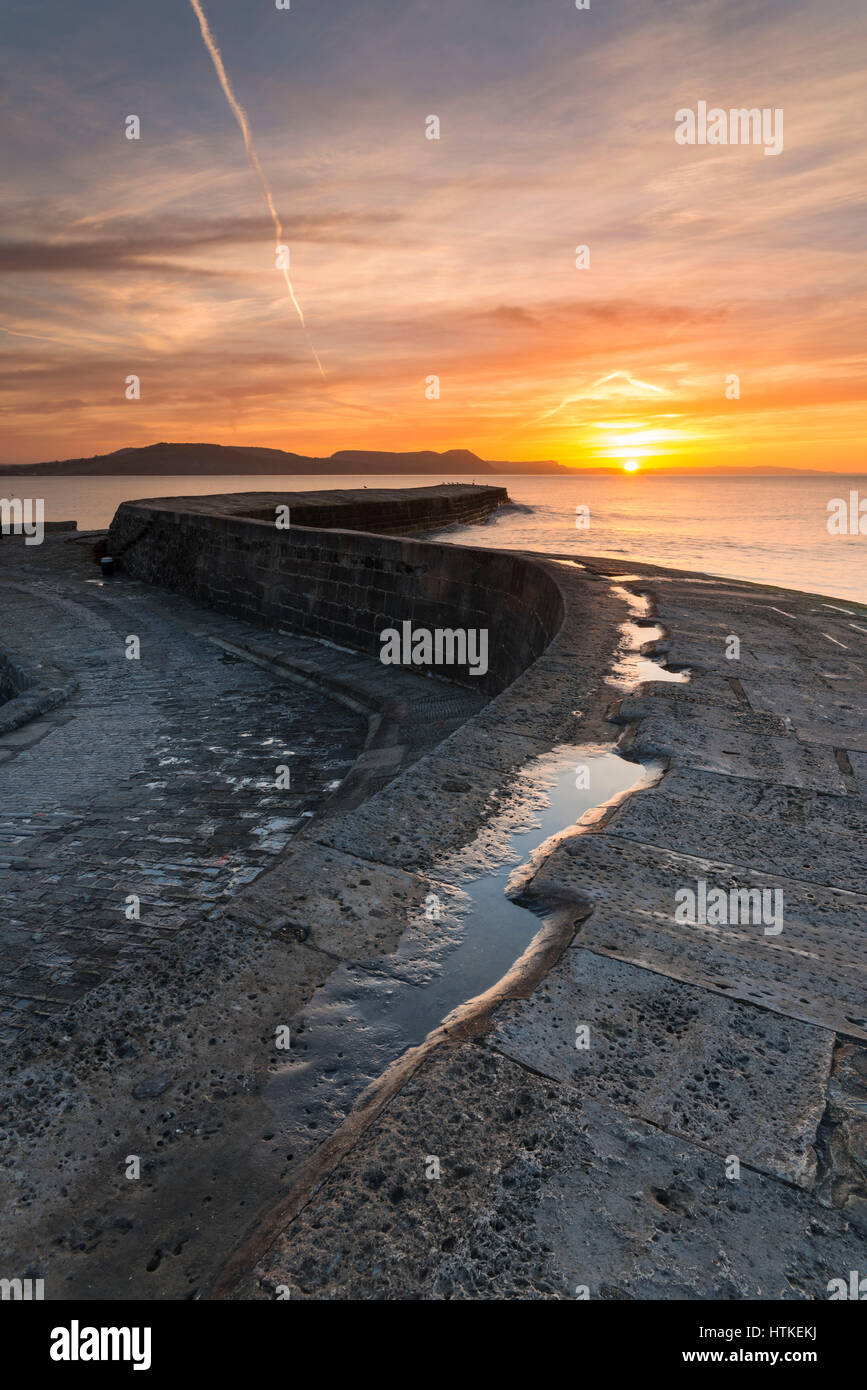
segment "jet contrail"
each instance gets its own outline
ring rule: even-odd
[[[546,419],[557,413],[567,405],[579,402],[585,399],[593,399],[591,392],[596,388],[618,378],[624,379],[629,386],[641,388],[649,392],[656,392],[661,395],[666,394],[663,389],[653,384],[644,382],[633,377],[628,372],[618,370],[612,372],[592,383],[590,391],[566,397],[558,406],[536,418],[540,420]]]
[[[203,40],[209,53],[221,87],[242,134],[248,161],[259,178],[274,225],[278,245],[283,243],[284,236],[281,222],[275,206],[271,191],[252,142],[252,138],[247,115],[235,96],[226,72],[221,55],[199,0],[189,0],[198,20]],[[289,296],[302,326],[306,330],[304,316],[293,289],[287,266],[283,264],[282,269]],[[315,349],[310,342],[311,350],[323,379],[325,374]]]
[[[67,345],[77,345],[82,342],[90,342],[104,344],[105,340],[82,335],[72,338],[59,338],[53,335],[37,335],[19,330],[13,330],[0,324],[0,332],[14,336],[43,341],[56,342]]]

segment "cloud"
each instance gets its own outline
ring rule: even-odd
[[[650,397],[654,395],[664,396],[670,394],[660,387],[637,379],[627,371],[616,370],[600,378],[589,385],[587,389],[567,396],[557,406],[541,415],[540,419],[548,419],[568,405],[586,401],[603,402],[622,398],[629,402]]]
[[[158,258],[179,255],[193,258],[222,247],[263,243],[262,219],[248,216],[230,216],[220,219],[196,220],[189,217],[169,217],[145,221],[122,218],[106,219],[107,231],[94,236],[64,239],[0,240],[0,274],[81,271],[104,273],[134,270],[149,274],[171,271],[191,275],[211,276],[231,274],[188,261],[176,264]],[[297,217],[284,228],[284,234],[292,243],[355,241],[361,236],[399,220],[396,213],[332,213]],[[269,253],[268,267],[273,268],[273,253]]]
[[[848,434],[867,371],[859,356],[866,305],[856,232],[863,187],[858,59],[849,0],[827,0],[817,30],[814,1],[630,0],[583,15],[566,5],[540,7],[509,0],[443,0],[436,8],[377,0],[362,30],[348,0],[282,15],[267,6],[213,8],[229,70],[246,107],[292,253],[292,274],[330,374],[327,392],[305,360],[274,264],[271,225],[188,7],[164,0],[117,17],[92,0],[59,9],[52,57],[25,6],[14,26],[7,136],[0,153],[7,188],[0,252],[1,325],[0,362],[20,367],[4,380],[11,406],[31,411],[7,458],[93,453],[147,427],[147,435],[283,443],[317,454],[345,444],[378,443],[407,448],[433,438],[507,458],[513,432],[521,429],[524,455],[578,452],[585,422],[634,414],[660,400],[709,439],[751,448],[757,422],[774,414],[773,429],[787,439],[821,417],[822,459]],[[675,110],[702,97],[723,106],[784,106],[787,147],[778,161],[749,149],[682,149],[673,140]],[[146,388],[138,416],[117,402],[117,380],[141,367]],[[142,142],[125,141],[119,112],[142,114]],[[726,405],[721,389],[729,371],[742,376],[742,399]],[[68,403],[43,427],[38,414],[39,394]],[[444,138],[426,142],[422,119],[439,111]],[[424,380],[432,372],[442,378],[437,405],[424,402]],[[576,271],[574,247],[591,245],[592,270]]]

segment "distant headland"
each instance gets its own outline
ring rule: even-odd
[[[141,447],[123,448],[106,454],[31,464],[17,464],[2,468],[3,476],[45,475],[49,476],[226,475],[371,474],[486,474],[509,473],[562,474],[572,471],[552,460],[527,462],[485,461],[467,449],[407,452],[340,450],[328,457],[320,458],[272,448],[196,443],[175,443],[163,442]]]
[[[431,474],[440,480],[477,478],[493,475],[574,476],[622,474],[623,464],[614,459],[601,465],[568,466],[551,459],[526,461],[486,460],[468,449],[455,448],[443,451],[424,450],[400,452],[344,449],[322,458],[274,448],[200,443],[163,442],[137,447],[126,447],[105,454],[34,463],[0,464],[0,477],[41,475],[50,477],[217,476],[295,476],[307,474],[326,476],[354,475],[407,476]],[[687,476],[833,476],[827,470],[765,465],[717,467],[712,466],[666,467],[657,462],[639,471],[648,474],[683,474]]]

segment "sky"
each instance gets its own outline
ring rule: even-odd
[[[579,11],[572,0],[290,0],[201,0],[289,249],[290,298],[266,196],[188,0],[5,0],[0,83],[0,462],[38,462],[169,440],[261,445],[324,456],[337,449],[471,449],[486,459],[554,459],[571,466],[864,468],[867,297],[865,261],[867,12],[861,0],[600,0]],[[767,156],[761,144],[678,144],[677,111],[707,107],[782,110],[783,151]],[[129,115],[140,118],[140,139],[125,138]],[[140,379],[140,399],[127,399],[129,376]],[[436,115],[440,139],[425,138]]]

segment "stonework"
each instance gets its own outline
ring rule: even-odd
[[[108,534],[107,548],[125,573],[157,583],[246,621],[277,627],[378,655],[382,631],[408,621],[416,628],[488,629],[493,662],[487,674],[476,678],[458,666],[448,669],[449,679],[492,694],[506,687],[542,653],[562,621],[563,609],[559,589],[544,569],[519,555],[372,535],[353,527],[374,521],[399,531],[410,504],[391,493],[370,504],[353,493],[343,505],[297,507],[292,494],[252,494],[226,499],[203,498],[123,503]],[[428,528],[442,525],[444,516],[457,520],[477,519],[504,502],[504,489],[454,487],[444,496],[433,496]],[[291,507],[291,529],[278,529],[273,519],[278,504]],[[423,495],[412,504],[418,527],[431,490],[417,489]],[[321,516],[344,529],[335,532],[303,524]]]
[[[120,563],[115,580],[97,581],[85,542],[50,539],[34,553],[4,546],[0,579],[18,617],[3,626],[12,664],[54,692],[56,707],[0,737],[8,973],[3,995],[8,1064],[0,1098],[8,1176],[1,1196],[4,1263],[45,1278],[49,1296],[292,1299],[826,1299],[830,1281],[867,1266],[867,1154],[862,1113],[867,1057],[863,831],[867,828],[867,683],[853,633],[867,622],[805,594],[780,592],[635,564],[635,578],[612,583],[620,564],[588,556],[579,564],[319,526],[277,530],[242,497],[124,504],[108,540]],[[496,984],[440,1020],[421,1044],[401,1053],[394,1010],[400,986],[424,988],[402,946],[434,896],[458,914],[462,881],[495,845],[497,824],[533,811],[530,767],[554,748],[612,744],[628,757],[657,763],[656,780],[561,833],[531,865],[513,897],[533,925],[529,949]],[[376,628],[407,619],[421,626],[491,625],[491,680],[440,679],[378,662]],[[676,920],[677,887],[702,878],[736,890],[772,883],[786,899],[782,933]],[[627,591],[643,596],[665,631],[649,650],[690,674],[687,683],[653,681],[624,696],[610,681],[622,658]],[[314,1019],[343,1000],[336,1022],[381,1037],[384,1069],[354,1068],[343,1044],[318,1074]],[[287,812],[267,778],[273,738],[299,744],[308,765]],[[143,876],[151,882],[141,923],[118,933],[115,904]],[[275,1023],[295,1038],[300,1074],[274,1060]],[[148,660],[131,672],[120,653],[126,633],[141,633]],[[121,1155],[143,1154],[142,1186],[124,1180]],[[742,634],[742,661],[728,661],[721,633]],[[316,1100],[299,1102],[295,1077],[312,1071]],[[576,1024],[596,1042],[577,1051]]]

